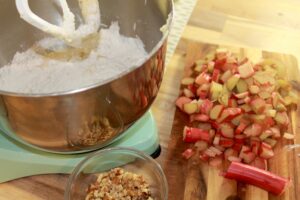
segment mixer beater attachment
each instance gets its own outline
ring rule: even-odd
[[[72,46],[77,47],[81,45],[81,40],[92,34],[97,32],[99,29],[101,24],[101,20],[99,4],[98,0],[78,0],[79,5],[81,12],[83,18],[84,24],[80,24],[76,30],[75,23],[75,16],[71,11],[66,0],[53,0],[61,9],[63,13],[63,21],[61,25],[55,25],[50,23],[33,13],[29,6],[28,0],[16,0],[16,5],[21,18],[33,26],[57,38],[64,40],[68,45]]]

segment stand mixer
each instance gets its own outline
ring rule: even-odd
[[[9,98],[26,98],[27,101],[34,100],[41,97],[40,95],[33,95],[15,94],[5,91],[0,91],[1,96],[0,111],[0,131],[5,134],[0,135],[0,151],[1,169],[6,172],[0,174],[0,183],[22,177],[39,174],[60,173],[70,173],[75,166],[91,151],[108,146],[110,147],[123,146],[132,147],[141,150],[154,157],[158,156],[160,151],[157,128],[155,121],[149,109],[155,97],[157,92],[147,96],[147,105],[142,105],[140,110],[134,109],[142,102],[136,103],[133,107],[127,103],[128,110],[123,111],[124,107],[118,105],[123,102],[116,98],[118,96],[109,91],[109,99],[106,94],[104,104],[108,104],[104,113],[114,111],[121,120],[122,127],[117,136],[105,142],[86,149],[79,148],[59,147],[55,148],[41,145],[33,142],[23,135],[20,135],[12,128],[8,110],[3,100]],[[167,22],[168,17],[172,16],[173,5],[171,1],[148,1],[141,3],[137,3],[133,0],[127,2],[130,6],[120,0],[112,5],[109,0],[100,0],[100,8],[110,7],[110,12],[104,10],[101,14],[104,24],[108,24],[112,21],[125,17],[130,18],[121,22],[121,32],[126,35],[137,35],[142,39],[145,44],[146,49],[150,52],[149,60],[145,62],[142,66],[133,67],[132,71],[122,77],[118,77],[117,80],[126,80],[133,75],[143,71],[142,69],[151,64],[148,63],[154,63],[163,65],[165,57],[167,35],[150,36],[154,33],[149,29],[155,27],[158,29]],[[15,27],[20,27],[17,30],[9,26],[9,30],[0,34],[0,41],[3,45],[0,49],[0,66],[4,65],[9,62],[16,51],[27,48],[37,39],[43,37],[40,32],[33,29],[20,20],[15,7],[14,2],[10,1],[0,6],[0,17],[8,16],[12,16],[13,20],[10,23],[5,20],[0,21],[1,26],[6,26],[13,22]],[[51,9],[48,5],[32,0],[33,10],[45,18],[51,16]],[[55,98],[63,96],[73,95],[77,92],[83,92],[91,88],[81,88],[81,89],[63,94],[52,94],[46,95],[46,98]],[[108,87],[112,83],[104,83],[100,85],[106,92]],[[162,14],[158,17],[153,17],[153,10]],[[120,6],[125,14],[116,15]],[[158,89],[160,84],[163,72],[163,69],[161,75],[157,83]],[[136,22],[137,25],[135,31],[131,29]],[[131,9],[140,10],[138,13],[132,11]],[[132,16],[127,16],[127,13],[132,13]],[[71,8],[75,2],[71,1]],[[157,65],[153,66],[155,70]],[[130,109],[132,111],[126,114]]]

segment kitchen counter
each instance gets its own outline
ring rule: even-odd
[[[269,51],[293,54],[299,61],[300,55],[300,2],[297,0],[254,0],[250,1],[230,0],[199,0],[194,10],[193,14],[184,30],[182,38],[202,42],[230,45],[242,47],[248,47],[257,48]],[[179,91],[178,85],[182,75],[178,73],[179,69],[183,64],[182,57],[184,53],[179,45],[175,53],[169,62],[160,92],[152,108],[157,123],[161,141],[162,149],[162,155],[157,159],[163,166],[166,161],[166,156],[169,139],[169,135],[171,131],[175,109],[174,103]],[[44,199],[53,199],[57,200],[62,199],[68,175],[43,175],[25,178],[0,185],[0,200],[21,199],[39,200]]]

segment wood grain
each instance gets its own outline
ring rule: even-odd
[[[281,176],[291,178],[291,187],[288,188],[285,193],[278,197],[273,196],[267,192],[256,187],[242,184],[237,184],[235,181],[226,179],[220,176],[220,172],[226,169],[226,164],[218,169],[210,167],[205,163],[201,162],[198,155],[194,155],[190,160],[186,161],[181,157],[181,153],[191,145],[182,142],[182,132],[185,125],[190,126],[188,116],[176,108],[176,110],[168,148],[168,153],[164,167],[169,182],[170,190],[170,199],[187,199],[191,200],[195,199],[212,200],[210,199],[223,200],[235,199],[248,200],[298,200],[300,190],[299,183],[300,177],[298,173],[299,159],[294,152],[287,152],[283,150],[283,147],[289,144],[293,144],[293,142],[282,139],[276,146],[275,151],[275,157],[268,162],[269,170]],[[182,39],[179,46],[184,46],[186,54],[182,59],[185,59],[185,64],[181,73],[183,77],[191,75],[192,65],[198,58],[203,59],[205,55],[219,47],[225,47],[242,58],[247,57],[252,61],[257,62],[262,58],[271,58],[286,64],[287,72],[287,79],[292,80],[298,80],[299,71],[296,59],[294,56],[268,52],[256,49],[234,47],[230,46],[218,46],[210,44],[205,44],[186,39]],[[297,135],[298,127],[291,127],[288,131]],[[296,111],[291,114],[292,122],[296,123],[297,116]],[[181,87],[179,83],[178,88]]]

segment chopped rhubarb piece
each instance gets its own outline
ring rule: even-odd
[[[223,112],[226,110],[222,110],[224,111],[222,112],[220,117],[216,120],[217,123],[221,123],[227,119],[230,115],[230,113],[226,111],[227,112]]]
[[[211,78],[210,75],[204,72],[202,73],[196,77],[195,82],[196,83],[199,85],[206,84],[204,83],[209,83]]]
[[[239,66],[238,69],[239,75],[240,73],[241,78],[244,78],[245,79],[250,77],[254,75],[254,73],[255,73],[251,62],[248,62],[244,63],[245,64]]]
[[[218,69],[223,69],[223,67],[226,63],[226,58],[222,59],[219,59],[215,60],[215,68]]]
[[[259,136],[260,140],[264,140],[269,137],[273,135],[273,132],[272,131],[268,129],[268,130],[263,131],[261,135]]]
[[[189,159],[190,158],[194,155],[194,151],[193,150],[189,148],[190,149],[186,149],[182,154],[182,155],[185,159]]]
[[[210,93],[210,97],[212,101],[218,100],[219,96],[221,95],[223,90],[223,86],[220,84],[213,81],[211,84]]]
[[[208,143],[202,140],[199,141],[198,140],[195,144],[195,148],[196,146],[197,150],[201,152],[202,151],[206,150],[208,147]]]
[[[240,158],[236,156],[229,156],[228,159],[230,162],[241,162],[241,158]]]
[[[236,126],[238,126],[239,125],[241,120],[242,120],[243,116],[244,115],[239,115],[235,117],[231,120],[231,123]]]
[[[240,122],[239,126],[236,128],[235,133],[236,135],[237,133],[237,135],[242,133],[250,123],[248,120],[242,119]]]
[[[207,99],[205,99],[201,105],[200,108],[200,112],[204,114],[209,115],[211,110],[213,107],[213,102]]]
[[[225,148],[228,148],[233,146],[234,144],[234,140],[230,138],[227,138],[221,137],[219,143],[219,145]]]
[[[234,139],[235,137],[235,143],[237,143],[244,144],[245,142],[245,135],[235,135]]]
[[[194,66],[194,71],[201,73],[202,72],[206,70],[207,66],[208,65],[200,64],[196,64],[195,68]]]
[[[203,130],[210,131],[211,130],[211,126],[210,123],[209,123],[203,122],[205,123],[199,123],[197,127],[195,127]]]
[[[277,143],[277,140],[271,138],[267,138],[264,140],[264,144],[265,143],[269,145],[273,148],[274,148]]]
[[[213,146],[211,146],[210,145],[209,150],[213,151],[216,155],[221,155],[224,153],[222,151],[217,148]]]
[[[252,137],[250,140],[250,144],[252,151],[255,155],[258,155],[259,153],[260,146],[261,142],[259,138],[255,137]]]
[[[189,86],[188,84],[188,89],[194,94],[196,94],[197,90],[197,86],[194,84],[190,84]]]
[[[197,93],[196,91],[198,97],[201,99],[206,99],[208,96],[208,91],[198,90],[197,89]]]
[[[230,96],[229,95],[228,93],[222,93],[218,100],[219,103],[227,107],[228,107],[229,101]]]
[[[208,96],[209,91],[210,87],[210,84],[203,84],[203,85],[199,87],[196,91],[197,96],[201,99],[206,99]]]
[[[261,124],[262,126],[266,124],[263,123],[265,123],[264,121],[266,118],[266,116],[262,114],[258,114],[250,113],[249,115],[249,119],[251,119],[253,123]]]
[[[200,140],[209,141],[209,133],[208,131],[197,128],[187,127],[187,125],[184,129],[183,134],[183,141],[189,143],[194,143]]]
[[[202,91],[204,91],[208,92],[210,88],[210,83],[205,83],[207,84],[202,84],[201,87],[200,85],[198,89]]]
[[[191,98],[195,97],[195,94],[190,90],[186,88],[184,88],[183,91],[183,93],[186,97]]]
[[[226,112],[229,114],[229,117],[225,119],[230,120],[239,115],[242,113],[242,109],[240,108],[228,108],[223,111]]]
[[[217,82],[219,81],[220,75],[220,70],[218,69],[214,69],[212,75],[212,81]]]
[[[261,158],[268,159],[272,158],[274,156],[274,152],[271,146],[268,144],[264,142],[262,142],[260,147],[260,151],[259,155]]]
[[[216,131],[214,129],[210,129],[209,131],[210,141],[209,142],[211,143],[213,141],[216,134]]]
[[[215,157],[217,154],[209,148],[205,150],[204,153],[205,154],[209,157]]]
[[[246,103],[245,100],[246,99],[239,99],[238,101],[237,99],[237,104],[240,105],[242,105]]]
[[[189,85],[194,83],[195,79],[190,77],[185,77],[187,78],[183,78],[181,81],[181,84],[184,85]]]
[[[239,93],[243,93],[249,90],[247,89],[249,88],[248,85],[245,80],[241,79],[240,79],[237,84],[236,86],[238,94]]]
[[[240,78],[240,75],[238,74],[234,74],[236,75],[231,76],[226,82],[227,89],[231,91],[235,88]]]
[[[252,152],[246,152],[245,154],[244,152],[243,161],[248,164],[250,163],[255,159],[256,155]]]
[[[233,149],[238,152],[240,152],[241,149],[244,144],[242,143],[234,143],[233,147],[232,145],[232,149]]]
[[[251,76],[250,78],[244,79],[248,86],[249,87],[252,85],[254,85],[254,80]]]
[[[265,127],[271,127],[275,125],[275,122],[273,118],[271,117],[267,117],[263,120],[263,125],[264,123]]]
[[[222,152],[226,151],[225,150],[225,148],[218,145],[215,145],[213,146]]]
[[[223,123],[221,124],[220,125],[220,131],[222,135],[223,136],[227,138],[233,138],[234,136],[234,130],[232,126],[228,123]]]
[[[211,61],[206,64],[208,65],[207,69],[210,74],[212,73],[214,69],[215,63],[214,61]]]
[[[209,122],[213,128],[217,130],[218,128],[219,130],[219,125],[216,121],[212,120],[209,121]]]
[[[254,136],[259,136],[263,130],[262,126],[259,124],[253,123],[255,124],[253,124],[249,126],[244,130],[244,134],[249,137]]]
[[[277,111],[273,109],[270,109],[265,112],[267,116],[274,118],[276,115]]]
[[[249,96],[249,92],[243,92],[245,93],[234,94],[235,97],[239,99],[243,99]]]
[[[238,106],[246,113],[250,112],[252,110],[250,106],[247,104],[243,104],[245,105]]]
[[[226,70],[228,71],[225,71],[222,75],[220,79],[222,83],[226,83],[228,79],[232,76],[232,72],[230,70]]]
[[[218,124],[219,123],[220,123],[227,120],[231,120],[235,117],[241,114],[242,113],[242,109],[238,108],[228,108],[224,109],[220,117],[216,120]]]
[[[272,95],[272,104],[274,108],[276,108],[278,103],[279,103],[279,99],[278,94],[277,92],[273,92]]]
[[[278,124],[286,127],[288,126],[290,122],[289,123],[289,118],[286,112],[277,112],[276,117],[275,115],[275,120]]]
[[[251,152],[251,148],[248,146],[243,145],[241,149],[239,154],[239,158],[243,159],[246,153],[247,153]]]
[[[255,85],[251,85],[249,88],[250,93],[253,94],[258,94],[260,92],[260,88],[259,87]]]
[[[199,59],[197,60],[196,60],[194,64],[197,66],[201,66],[207,62],[203,59]]]
[[[238,151],[235,150],[231,148],[229,148],[225,150],[224,154],[225,160],[228,160],[229,157],[232,156],[238,157]]]
[[[259,97],[266,100],[267,99],[271,97],[271,93],[264,91],[260,91],[258,94]]]
[[[244,102],[247,104],[251,102],[251,98],[248,96],[244,98]]]
[[[193,114],[197,112],[198,110],[198,104],[196,103],[191,102],[191,103],[184,104],[183,107],[183,111],[188,114]]]
[[[220,116],[224,108],[224,106],[222,105],[218,105],[220,104],[216,105],[210,110],[210,119],[215,120]]]
[[[276,195],[278,195],[282,194],[288,185],[289,184],[289,180],[271,173],[267,171],[251,166],[236,162],[232,162],[227,171],[224,175],[225,178],[232,179],[248,184],[250,184],[259,187]]]
[[[272,101],[272,99],[270,98],[265,100],[266,102],[266,104],[268,104],[272,106],[271,108],[273,108]]]
[[[214,138],[213,143],[215,145],[219,145],[220,141],[220,137],[221,139],[220,135],[216,135]]]
[[[198,121],[203,122],[208,122],[209,121],[209,117],[207,115],[203,114],[192,114],[194,115],[190,115],[190,122]]]
[[[280,127],[274,126],[269,129],[272,133],[272,137],[276,138],[280,138],[281,136],[280,129],[278,128]]]
[[[234,108],[236,108],[238,105],[237,101],[235,99],[231,98],[230,100],[229,98],[228,106]]]
[[[285,104],[280,103],[278,104],[277,105],[276,109],[278,112],[282,112],[287,111],[287,108],[283,105]]]
[[[176,100],[176,105],[179,109],[183,110],[183,105],[189,103],[193,101],[191,99],[184,96],[180,97]]]

